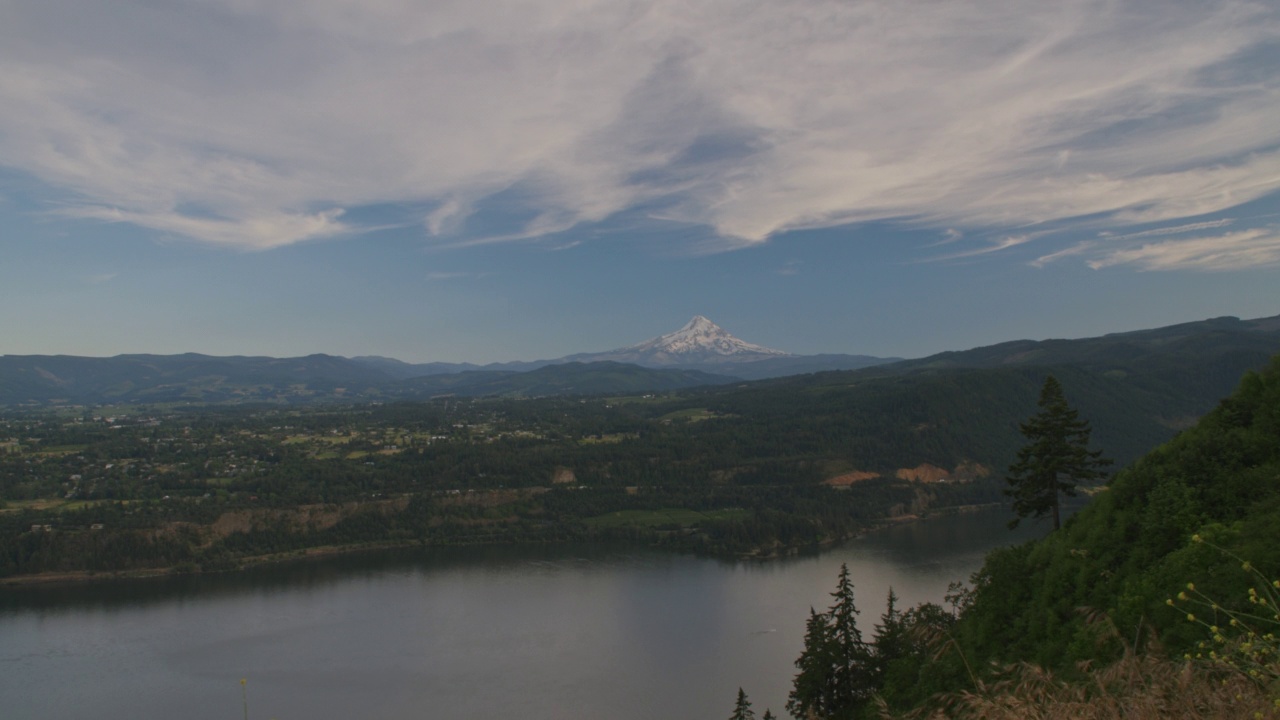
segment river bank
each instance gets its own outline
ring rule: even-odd
[[[425,543],[419,540],[404,540],[323,545],[235,558],[233,566],[210,568],[181,565],[113,571],[66,571],[16,575],[0,578],[0,587],[76,584],[182,575],[203,575],[219,573],[233,573],[264,565],[396,549],[496,546],[562,545],[593,540],[590,535],[542,541],[521,540],[477,542]],[[640,546],[676,553],[687,553],[722,560],[755,561],[772,561],[825,550],[889,527],[914,523],[938,517],[983,511],[999,507],[1001,503],[979,503],[936,508],[920,512],[881,518],[865,524],[853,531],[812,543],[774,546],[733,553],[697,553],[678,546],[665,545],[655,537]],[[616,542],[616,538],[606,538],[611,542]]]

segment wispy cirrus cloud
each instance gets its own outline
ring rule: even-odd
[[[929,258],[923,262],[934,262],[970,258],[998,252],[1029,243],[1042,233],[1024,233],[1016,235],[1008,235],[987,240],[986,244],[967,250]]]
[[[803,261],[797,260],[788,260],[777,270],[777,274],[784,276],[794,276],[799,275],[803,266]]]
[[[1029,263],[1033,267],[1041,268],[1051,263],[1067,257],[1071,257],[1083,255],[1095,248],[1099,244],[1094,241],[1082,241],[1061,250],[1046,254],[1039,257]]]
[[[1234,218],[1222,218],[1217,220],[1191,223],[1175,226],[1150,229],[1131,233],[1117,234],[1110,232],[1099,233],[1099,237],[1112,241],[1126,240],[1139,238],[1163,236],[1193,232],[1209,229],[1214,229],[1229,226],[1234,222]]]
[[[1228,271],[1280,265],[1280,232],[1273,228],[1256,228],[1243,231],[1214,236],[1206,236],[1144,244],[1140,246],[1109,251],[1086,264],[1095,269],[1124,265],[1132,265],[1142,270],[1156,271],[1187,270]]]
[[[230,247],[261,249],[363,231],[346,210],[389,202],[421,207],[426,232],[458,245],[525,240],[630,211],[707,227],[725,248],[759,243],[780,232],[881,219],[904,220],[960,233],[977,228],[1017,236],[1029,225],[1105,217],[1112,226],[1181,220],[1238,206],[1280,190],[1280,9],[1272,3],[1227,0],[1210,4],[1076,0],[1047,4],[968,0],[920,6],[898,3],[587,0],[417,4],[391,0],[223,0],[169,7],[126,0],[109,4],[71,0],[10,6],[0,37],[0,163],[57,190],[69,216],[132,224]],[[509,229],[472,233],[467,222],[514,187],[524,219]]]

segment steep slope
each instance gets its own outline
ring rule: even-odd
[[[992,553],[977,577],[975,598],[955,632],[972,667],[1027,660],[1057,670],[1071,670],[1079,659],[1102,659],[1118,649],[1085,618],[1091,613],[1104,612],[1121,636],[1132,642],[1154,635],[1176,655],[1209,638],[1206,625],[1186,621],[1188,609],[1168,602],[1193,583],[1198,593],[1221,606],[1249,608],[1247,588],[1259,581],[1240,565],[1245,558],[1272,578],[1280,576],[1280,356],[1261,372],[1247,373],[1235,393],[1193,427],[1128,467],[1088,506],[1045,540]],[[921,691],[952,689],[965,682],[959,656],[951,656],[896,690],[904,697]],[[1227,626],[1226,617],[1194,606],[1208,624]]]

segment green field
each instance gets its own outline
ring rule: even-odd
[[[751,515],[749,510],[738,508],[731,508],[707,512],[678,508],[655,510],[624,510],[584,519],[584,523],[595,528],[630,526],[643,527],[675,526],[682,527],[693,527],[710,520],[726,520],[745,519]]]
[[[613,434],[606,434],[599,436],[589,436],[581,438],[580,443],[585,445],[596,444],[612,444],[619,443],[627,439],[633,439],[638,436],[634,433],[617,433]]]
[[[285,445],[315,443],[323,443],[332,445],[337,444],[345,444],[351,442],[356,436],[337,435],[294,435],[288,437],[281,442]]]
[[[690,422],[695,422],[720,417],[720,415],[705,408],[688,408],[663,415],[658,419],[666,421],[671,421],[678,420]]]
[[[4,507],[0,508],[0,512],[20,512],[26,510],[59,512],[77,510],[101,504],[108,501],[82,500],[47,499],[15,500],[6,501]]]
[[[50,446],[39,449],[36,453],[37,455],[50,456],[66,455],[84,452],[90,446],[87,444],[75,444],[73,445],[62,445]]]

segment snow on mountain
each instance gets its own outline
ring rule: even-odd
[[[751,362],[773,358],[791,357],[790,353],[749,343],[735,337],[705,317],[698,314],[677,331],[631,346],[607,352],[572,356],[565,360],[585,360],[589,361],[610,360],[651,366]]]

